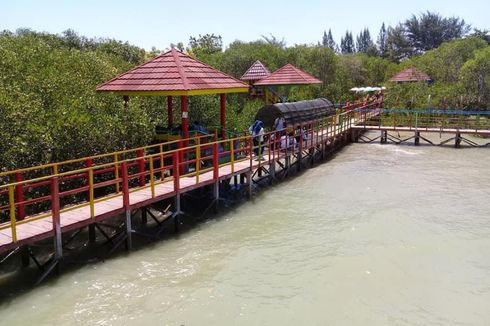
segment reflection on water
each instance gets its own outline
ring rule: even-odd
[[[364,144],[355,144],[347,147],[333,159],[269,190],[221,218],[197,226],[177,239],[157,243],[129,255],[79,269],[31,291],[0,306],[0,325],[50,324],[63,325],[84,324],[113,325],[353,325],[490,325],[490,319],[490,186],[487,149],[460,149]]]

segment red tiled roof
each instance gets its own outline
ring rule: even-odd
[[[389,81],[394,82],[405,82],[426,81],[432,81],[431,77],[413,67],[412,67],[405,69],[400,72],[391,78]]]
[[[248,85],[187,55],[173,48],[149,61],[98,86],[96,91],[108,91],[131,94],[136,92],[150,95],[155,94],[164,95],[168,93],[171,95],[190,95],[199,94],[199,91],[207,91],[212,94],[215,89],[218,93],[227,92],[248,92]]]
[[[287,64],[267,77],[254,84],[257,85],[290,85],[313,84],[321,84],[322,82],[314,77],[292,65],[293,64]]]
[[[243,75],[240,79],[243,80],[259,80],[264,78],[270,75],[271,74],[268,68],[259,60],[256,60]]]

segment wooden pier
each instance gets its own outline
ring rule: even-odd
[[[171,208],[163,218],[173,221],[176,229],[182,216],[181,195],[197,189],[211,188],[215,203],[220,201],[220,183],[240,184],[250,198],[253,194],[253,185],[261,180],[277,181],[289,172],[323,159],[349,142],[371,142],[378,139],[382,142],[402,143],[403,139],[396,140],[389,132],[414,132],[412,138],[416,144],[427,139],[420,134],[424,132],[453,133],[456,147],[465,141],[462,135],[471,134],[490,135],[490,124],[487,120],[468,116],[464,122],[459,116],[460,129],[446,116],[439,119],[416,117],[417,125],[407,122],[414,117],[395,117],[379,108],[379,102],[350,108],[344,112],[321,120],[308,122],[297,127],[304,129],[304,136],[286,136],[279,132],[267,133],[263,144],[264,152],[259,156],[254,154],[253,139],[247,135],[229,139],[218,140],[214,134],[101,155],[0,173],[0,215],[5,222],[0,225],[0,253],[4,257],[1,262],[24,251],[24,266],[28,263],[24,248],[50,237],[53,241],[53,255],[44,271],[43,277],[60,264],[63,257],[63,243],[88,226],[90,241],[94,242],[96,230],[103,232],[98,225],[111,218],[119,218],[124,225],[119,244],[124,243],[129,250],[132,246],[132,236],[144,234],[135,229],[136,210],[140,210],[141,224],[145,224],[148,215],[157,222],[158,228],[163,223],[148,209],[151,205],[166,200],[172,202]],[[373,130],[380,131],[379,137],[370,139],[362,133]],[[284,147],[281,143],[292,144]]]

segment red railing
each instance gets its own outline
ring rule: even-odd
[[[90,218],[94,219],[97,215],[96,203],[118,197],[122,197],[122,208],[130,209],[130,193],[143,189],[150,188],[151,198],[157,198],[156,188],[159,184],[173,183],[173,193],[181,192],[181,178],[195,178],[195,185],[199,185],[204,174],[210,172],[215,183],[220,177],[219,168],[228,165],[235,174],[236,163],[248,160],[250,171],[255,165],[253,151],[259,149],[253,146],[253,136],[245,136],[223,140],[218,140],[213,135],[197,137],[106,154],[12,171],[0,173],[0,179],[4,184],[0,186],[0,213],[5,217],[9,216],[9,221],[0,224],[0,230],[11,229],[12,242],[18,242],[16,226],[52,216],[53,226],[59,222],[60,214],[84,206],[90,206]],[[342,113],[319,120],[304,122],[290,130],[266,132],[264,143],[259,145],[267,148],[265,161],[270,164],[285,156],[306,149],[310,149],[329,140],[348,129],[354,124],[368,118],[367,114],[353,111],[361,105],[343,107]],[[379,103],[372,103],[360,108],[369,108],[378,107]],[[262,163],[260,159],[255,163],[260,167]]]

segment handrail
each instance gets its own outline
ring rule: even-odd
[[[20,213],[26,206],[45,202],[61,212],[88,205],[90,209],[90,218],[94,219],[96,215],[95,204],[104,198],[123,197],[124,207],[129,205],[129,193],[141,189],[150,188],[152,199],[156,196],[155,186],[162,183],[173,182],[175,192],[180,191],[180,177],[194,177],[196,184],[200,184],[200,174],[212,171],[214,180],[219,179],[219,166],[230,165],[232,173],[236,172],[236,164],[241,161],[250,159],[250,169],[252,166],[253,136],[247,135],[226,139],[216,140],[207,135],[104,154],[10,171],[0,174],[3,177],[16,173],[21,175],[12,182],[0,186],[0,196],[8,195],[6,201],[7,205],[0,206],[0,212],[9,211],[10,221],[0,224],[0,229],[11,228],[13,242],[17,241],[16,225],[25,223],[58,213],[54,211],[36,211],[26,219]],[[347,106],[342,113],[314,121],[301,123],[301,128],[307,127],[308,138],[302,146],[310,148],[321,138],[335,136],[339,130],[344,131],[355,121],[367,117],[351,109],[356,108],[378,107],[379,103],[369,103],[364,105]],[[281,138],[276,130],[265,133],[269,143],[269,162],[279,156]],[[24,191],[45,186],[57,190],[55,195],[41,191],[36,192],[37,197],[28,197],[24,200]],[[53,168],[49,175],[23,179],[22,173],[46,168]],[[65,196],[81,196],[64,209],[60,199]],[[61,166],[74,163],[83,163],[84,167],[66,171],[60,171]],[[101,163],[93,162],[98,158],[109,158],[113,161]],[[119,157],[129,152],[133,157]],[[170,145],[176,145],[178,148],[164,149]],[[153,149],[155,153],[145,153],[149,149]],[[220,162],[220,158],[226,158],[225,164]],[[285,154],[290,153],[291,149],[285,148]],[[274,149],[270,149],[270,144],[274,144]],[[212,167],[205,167],[209,162]],[[272,135],[276,136],[271,143]],[[341,121],[338,117],[344,117]],[[41,208],[46,206],[35,206]]]

